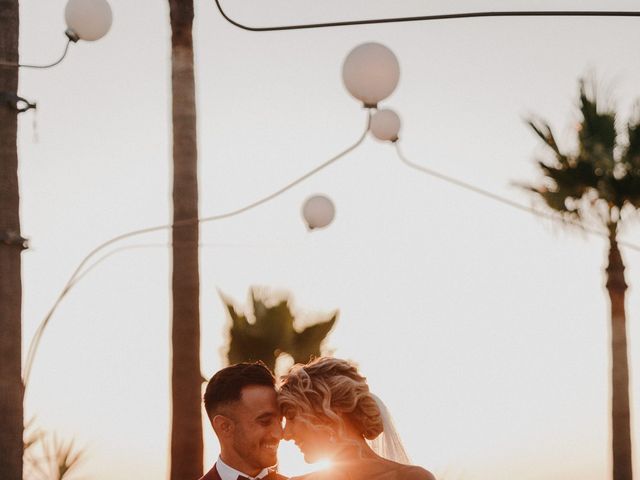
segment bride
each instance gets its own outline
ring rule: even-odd
[[[420,467],[410,465],[388,415],[380,401],[370,392],[365,378],[359,374],[355,366],[346,361],[328,357],[320,357],[305,365],[295,365],[283,379],[278,398],[281,411],[286,420],[284,431],[284,440],[293,440],[302,452],[306,462],[311,463],[324,458],[331,459],[331,469],[298,477],[299,480],[359,480],[363,479],[394,480],[436,480],[431,473]]]

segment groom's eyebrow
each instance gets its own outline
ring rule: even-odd
[[[277,413],[274,411],[267,411],[260,414],[255,418],[258,420],[266,420],[270,419],[275,418],[277,417]]]

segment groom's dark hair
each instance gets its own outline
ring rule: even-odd
[[[204,401],[205,409],[210,419],[213,419],[220,407],[240,400],[243,388],[248,386],[257,385],[265,386],[275,388],[275,377],[265,364],[261,361],[251,363],[239,363],[219,370],[209,381],[206,388],[204,396]]]

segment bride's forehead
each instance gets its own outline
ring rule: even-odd
[[[289,407],[284,407],[280,410],[282,410],[282,415],[286,418],[290,420],[292,420],[296,417],[297,413],[298,413],[296,408],[291,406],[287,406]]]

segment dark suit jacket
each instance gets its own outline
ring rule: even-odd
[[[216,469],[215,464],[209,472],[208,472],[202,477],[198,480],[221,480],[221,479]],[[276,480],[288,480],[288,478],[277,473],[273,472],[274,475]]]

